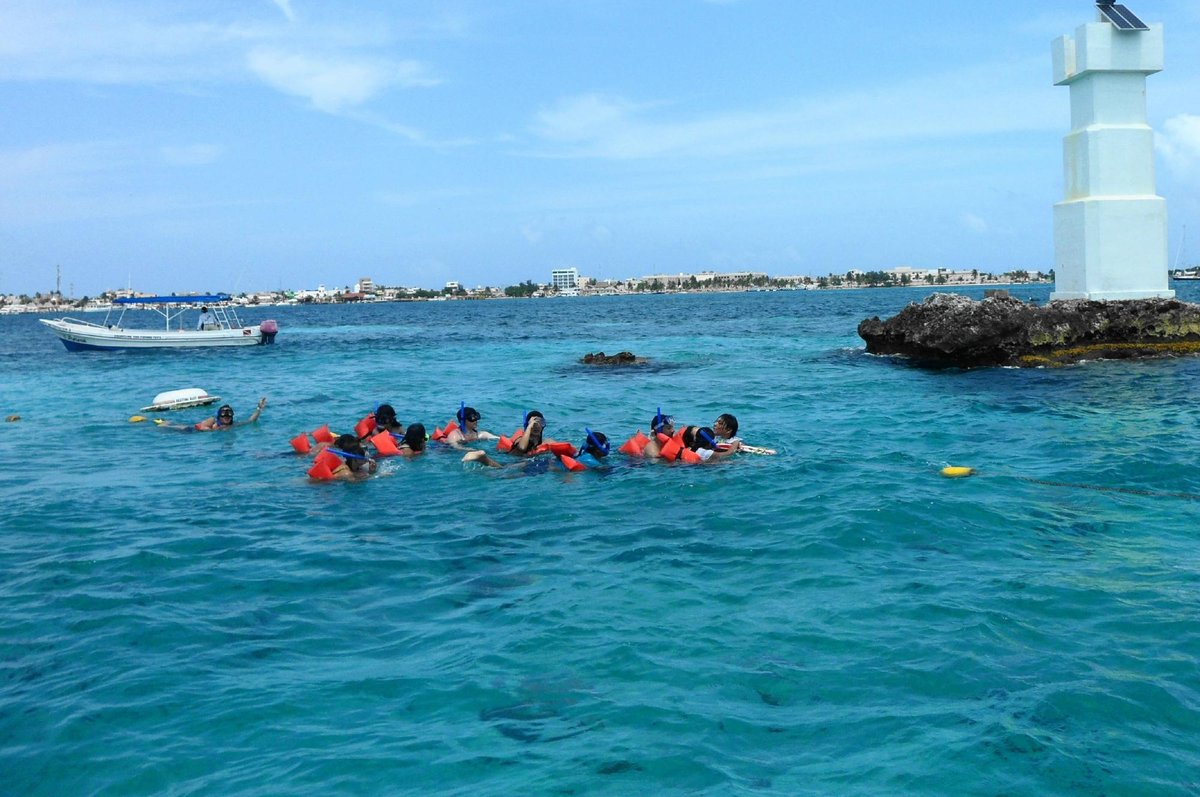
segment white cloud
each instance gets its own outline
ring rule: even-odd
[[[1163,127],[1163,132],[1156,137],[1156,145],[1169,168],[1183,176],[1190,176],[1200,165],[1200,116],[1188,114],[1180,114],[1166,121]]]
[[[140,15],[129,9],[102,6],[34,3],[23,0],[7,0],[0,4],[0,80],[76,80],[91,83],[153,83],[213,76],[241,33],[206,22],[166,19],[157,13]]]
[[[0,150],[0,186],[7,184],[16,185],[33,180],[38,183],[70,181],[81,175],[117,168],[128,164],[129,154],[127,148],[117,144],[99,142],[78,144],[52,144],[22,149]]]
[[[976,233],[985,233],[989,230],[989,226],[985,220],[977,215],[969,212],[964,212],[961,217],[961,221],[964,227]]]
[[[282,92],[307,99],[319,110],[334,113],[363,104],[389,88],[435,85],[437,81],[428,76],[424,68],[415,61],[392,62],[380,60],[317,56],[285,52],[276,49],[260,48],[249,53],[247,61],[251,71],[267,84]]]
[[[144,213],[160,204],[160,198],[141,194],[131,195],[125,182],[129,173],[145,162],[145,152],[120,141],[51,144],[23,149],[0,150],[0,217],[12,225],[57,223],[78,219],[111,218]]]
[[[329,24],[292,24],[279,20],[244,19],[213,12],[197,20],[183,7],[161,4],[73,2],[69,0],[49,4],[36,0],[0,0],[0,80],[39,81],[47,80],[107,84],[174,84],[189,90],[257,80],[282,93],[307,99],[316,110],[344,114],[392,88],[422,87],[438,84],[423,64],[390,56],[396,45],[392,32],[343,19]],[[354,120],[378,125],[425,144],[423,135],[413,128],[359,115]],[[295,19],[292,0],[272,0],[290,21]]]
[[[295,21],[295,15],[290,0],[271,0],[282,12],[289,21]]]
[[[194,145],[171,146],[164,146],[159,149],[164,162],[172,165],[189,166],[197,166],[206,165],[216,162],[222,156],[222,150],[219,146],[207,144],[192,144]]]
[[[543,144],[538,154],[550,157],[583,157],[617,159],[679,157],[714,158],[821,147],[844,147],[851,144],[920,139],[935,141],[954,137],[1060,129],[1063,101],[1041,78],[1045,64],[1031,59],[1025,62],[983,65],[892,85],[883,85],[837,95],[783,99],[773,107],[681,117],[674,106],[663,103],[638,103],[623,97],[587,94],[564,98],[538,111],[529,129]]]

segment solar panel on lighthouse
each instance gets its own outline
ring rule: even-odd
[[[1119,30],[1126,31],[1149,30],[1149,27],[1124,5],[1107,0],[1098,0],[1097,6],[1101,14]]]

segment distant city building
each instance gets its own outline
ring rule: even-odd
[[[912,281],[923,281],[931,278],[936,279],[942,269],[921,269],[908,266],[901,266],[886,272],[893,275],[898,280],[902,280],[906,275]]]
[[[643,276],[640,281],[647,284],[657,282],[665,288],[681,287],[687,284],[707,285],[715,282],[730,285],[736,283],[769,278],[765,272],[728,272],[720,273],[709,271],[704,271],[694,274],[683,273],[675,274],[659,274]]]
[[[449,290],[454,292],[458,292],[461,288],[460,282],[456,281],[447,281],[444,286],[444,290]]]
[[[372,278],[368,277],[361,277],[354,287],[354,292],[366,294],[374,293],[375,290]]]
[[[578,296],[579,277],[577,268],[553,269],[551,275],[551,285],[560,295],[569,296]]]

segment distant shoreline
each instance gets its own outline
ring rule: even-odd
[[[655,291],[632,291],[590,292],[568,295],[557,293],[529,296],[460,296],[377,298],[348,300],[337,298],[303,301],[280,299],[273,301],[233,301],[238,307],[268,307],[273,306],[294,307],[336,305],[371,305],[391,303],[484,301],[542,299],[577,299],[622,297],[656,295],[701,295],[743,293],[794,293],[905,289],[923,289],[932,293],[944,290],[957,290],[974,288],[993,289],[1008,289],[1049,285],[1054,282],[1033,280],[1025,282],[997,282],[891,285],[838,285],[798,287],[743,287],[692,289],[666,288]],[[35,314],[66,312],[103,312],[109,308],[103,304],[78,307],[68,300],[58,303],[43,303],[35,305],[8,304],[0,306],[0,315]]]

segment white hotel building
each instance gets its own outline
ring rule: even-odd
[[[551,284],[553,288],[559,295],[566,296],[579,296],[579,276],[577,268],[556,269],[551,271]]]

